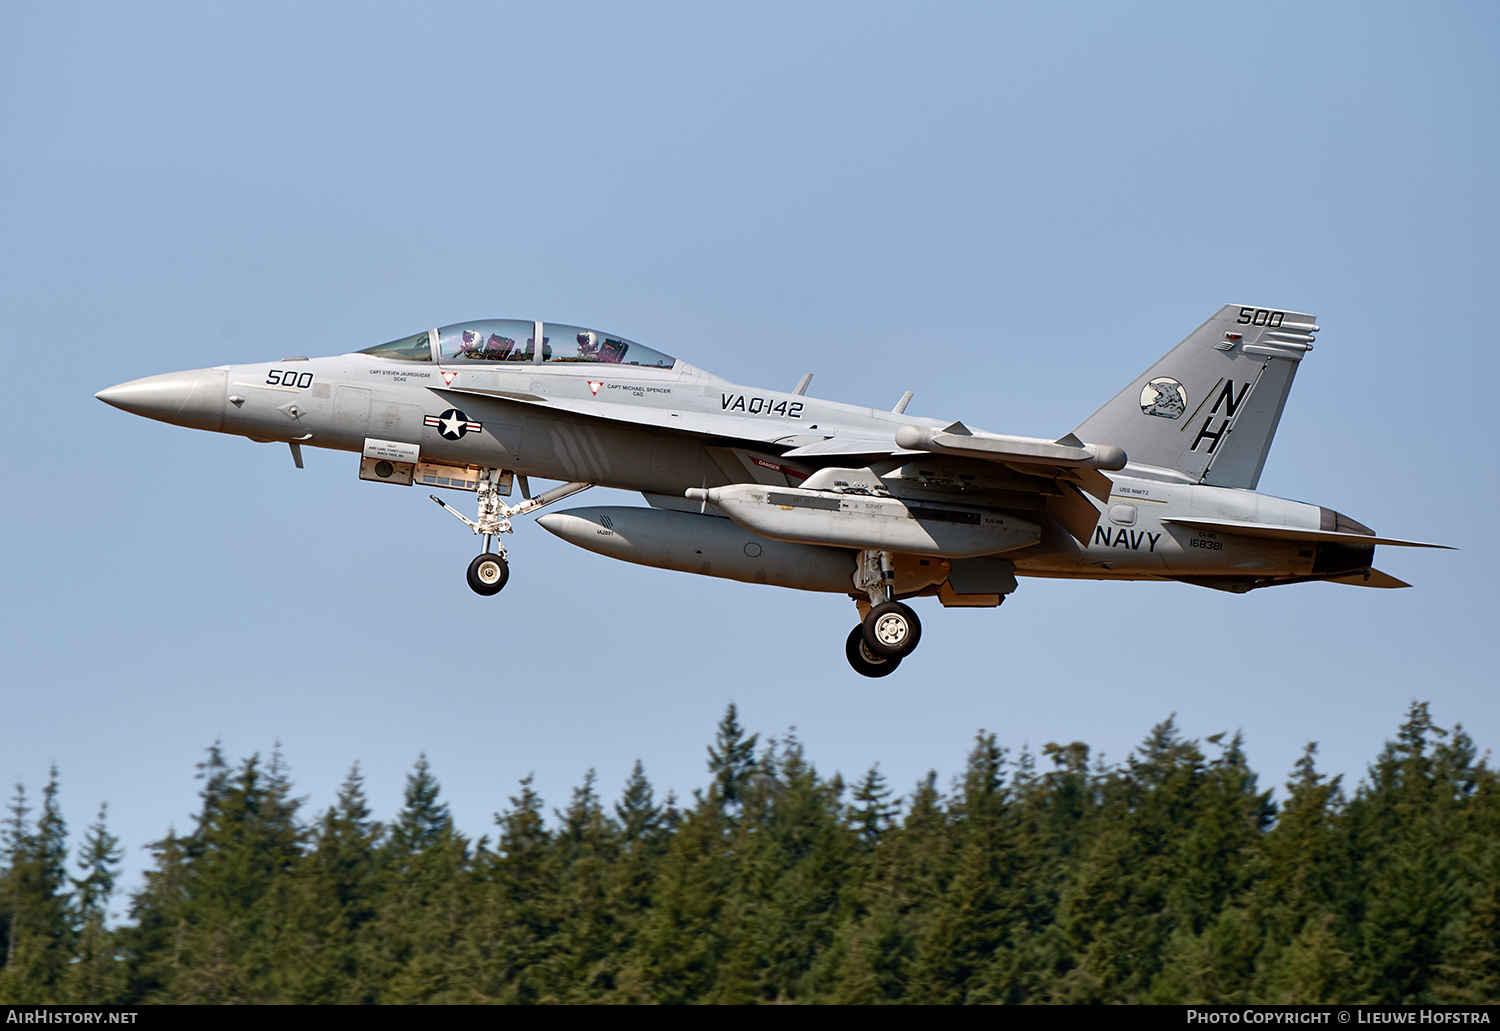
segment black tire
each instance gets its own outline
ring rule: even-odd
[[[846,643],[846,656],[854,670],[864,676],[874,678],[883,677],[895,671],[901,660],[897,658],[884,658],[874,654],[866,647],[863,637],[863,625],[858,625],[851,630]]]
[[[888,601],[873,607],[861,625],[864,642],[869,651],[883,658],[899,659],[911,653],[919,643],[921,635],[921,625],[914,611],[904,604]]]
[[[467,581],[472,590],[481,596],[492,596],[499,593],[505,586],[508,580],[508,565],[503,557],[486,553],[477,557],[470,563],[467,573]]]

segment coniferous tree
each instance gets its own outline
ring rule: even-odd
[[[230,768],[223,754],[220,741],[216,740],[207,750],[206,758],[194,766],[197,771],[195,778],[204,782],[199,796],[202,803],[196,819],[195,833],[191,836],[189,850],[194,857],[202,853],[208,831],[218,817],[220,808],[229,789]]]
[[[528,1004],[548,998],[553,989],[547,964],[559,911],[558,865],[552,839],[543,818],[544,801],[533,788],[530,774],[521,781],[521,792],[509,799],[509,809],[494,816],[500,832],[493,851],[482,839],[474,860],[474,914],[468,928],[461,962],[478,1000]]]
[[[187,899],[182,913],[183,941],[181,965],[170,988],[176,1001],[196,1003],[270,1002],[276,999],[276,960],[272,945],[285,921],[290,874],[300,860],[304,832],[295,819],[299,801],[291,797],[285,767],[278,750],[264,771],[258,755],[252,755],[231,772],[208,771],[206,792],[209,802],[192,844],[186,879]]]
[[[651,1002],[650,986],[639,981],[640,965],[635,958],[641,948],[641,936],[656,886],[656,879],[678,818],[671,795],[662,806],[655,802],[653,789],[645,774],[643,764],[637,759],[619,801],[614,806],[616,841],[615,859],[608,872],[610,905],[617,921],[617,953],[611,966],[611,987],[602,998],[612,1002]]]
[[[879,846],[887,833],[891,829],[900,810],[899,802],[889,802],[892,793],[877,763],[869,769],[865,775],[855,786],[851,793],[852,802],[847,813],[848,820],[865,850],[872,850]]]
[[[423,754],[407,779],[404,805],[393,824],[381,856],[381,912],[371,928],[371,975],[380,986],[378,1001],[404,1003],[440,1001],[469,1001],[469,989],[455,978],[455,968],[449,962],[469,917],[462,881],[470,861],[468,840],[456,830],[447,805],[440,800],[441,789]]]
[[[4,946],[0,954],[0,971],[9,970],[16,959],[18,941],[23,931],[23,871],[34,847],[32,836],[27,829],[26,818],[30,811],[24,785],[18,781],[8,807],[9,814],[0,833],[0,859],[4,860],[0,868],[0,945]]]
[[[66,829],[58,801],[58,771],[53,767],[43,794],[41,812],[33,829],[27,829],[24,820],[27,811],[24,788],[18,783],[3,847],[7,862],[4,892],[7,901],[5,963],[0,970],[0,1003],[37,1002],[61,1002],[64,996],[63,979],[74,949],[75,928],[71,913],[71,897],[68,891]]]
[[[1251,1000],[1281,1004],[1323,1004],[1351,1000],[1352,985],[1341,980],[1353,968],[1339,929],[1347,926],[1348,841],[1343,827],[1345,802],[1338,777],[1326,778],[1315,770],[1316,743],[1310,743],[1297,762],[1275,825],[1262,839],[1257,862],[1257,881],[1248,903],[1261,919],[1261,948]]]
[[[1055,964],[1046,996],[1061,1002],[1166,1000],[1197,991],[1206,983],[1201,975],[1183,982],[1181,969],[1169,970],[1165,981],[1157,983],[1166,962],[1179,969],[1181,957],[1210,949],[1215,990],[1241,991],[1247,958],[1233,941],[1239,915],[1224,916],[1222,908],[1237,889],[1234,883],[1220,884],[1213,875],[1252,855],[1271,813],[1268,794],[1257,792],[1236,738],[1216,762],[1208,762],[1196,743],[1182,739],[1171,719],[1156,727],[1122,767],[1096,771],[1098,816],[1089,842],[1059,896],[1057,925],[1050,936]]]
[[[754,782],[755,803],[747,806],[747,818],[736,836],[735,854],[739,857],[735,890],[742,913],[737,943],[741,967],[749,970],[748,992],[760,1001],[797,1000],[815,991],[809,973],[817,956],[832,944],[839,921],[849,914],[843,902],[848,881],[857,874],[858,848],[855,835],[846,823],[841,778],[822,779],[792,732],[761,762],[762,773]]]
[[[1296,764],[1293,777],[1287,784],[1287,801],[1281,808],[1275,824],[1261,843],[1265,866],[1257,887],[1262,906],[1281,911],[1272,915],[1280,928],[1296,933],[1307,919],[1336,911],[1340,903],[1340,893],[1345,875],[1342,864],[1345,845],[1338,832],[1345,804],[1340,785],[1342,777],[1327,778],[1316,771],[1316,743],[1310,743]]]
[[[1426,703],[1414,702],[1394,741],[1388,743],[1369,772],[1371,778],[1350,803],[1349,818],[1360,881],[1358,964],[1365,976],[1364,996],[1390,1005],[1426,1001],[1444,952],[1451,948],[1450,924],[1463,900],[1458,847],[1463,834],[1467,802],[1476,787],[1473,745],[1461,731],[1445,742],[1448,732],[1433,723]]]
[[[173,1002],[172,987],[181,966],[187,929],[188,874],[190,861],[190,836],[178,836],[171,826],[163,838],[146,846],[154,857],[154,864],[143,873],[143,885],[131,895],[130,924],[120,930],[120,942],[126,970],[126,998],[134,1003]]]
[[[619,858],[620,830],[605,810],[595,789],[595,771],[589,770],[566,810],[559,814],[559,828],[553,840],[558,877],[557,882],[556,932],[547,949],[548,996],[555,1000],[569,1003],[603,1001],[615,990],[621,964],[620,957],[627,940],[609,872]]]
[[[621,830],[622,840],[628,849],[638,843],[644,845],[657,840],[663,830],[669,830],[663,809],[655,804],[653,788],[645,775],[643,764],[637,758],[619,802],[615,804],[615,814]]]
[[[1172,887],[1167,896],[1171,915],[1170,938],[1162,967],[1146,997],[1159,1001],[1235,1004],[1246,1002],[1262,942],[1256,912],[1244,909],[1243,902],[1258,867],[1254,861],[1264,833],[1274,813],[1269,792],[1257,792],[1255,775],[1246,766],[1241,735],[1236,734],[1226,747],[1220,733],[1206,740],[1221,748],[1221,756],[1203,766],[1194,780],[1192,807],[1172,860]]]
[[[731,828],[715,788],[706,793],[696,792],[694,806],[681,813],[659,865],[650,907],[642,919],[636,941],[620,978],[625,992],[645,993],[641,1001],[684,1003],[707,999],[716,986],[718,969],[726,949],[726,918],[734,861],[725,844]]]
[[[1436,1000],[1447,1003],[1490,1004],[1500,1003],[1500,775],[1484,761],[1472,768],[1473,788],[1466,800],[1463,838],[1456,857],[1463,880],[1460,915],[1452,929],[1451,944],[1439,966],[1431,992]]]
[[[1355,986],[1356,970],[1354,961],[1336,930],[1336,918],[1332,912],[1307,919],[1293,938],[1286,942],[1266,941],[1267,946],[1274,946],[1274,960],[1261,975],[1258,995],[1275,1004],[1322,1005],[1359,1001]]]
[[[341,787],[336,802],[325,811],[313,831],[311,848],[298,865],[291,889],[291,911],[278,948],[278,994],[281,1001],[300,1003],[317,1002],[366,1003],[375,1001],[380,988],[364,968],[365,934],[377,915],[380,901],[377,856],[384,828],[373,819],[365,795],[363,778],[356,762]]]
[[[195,765],[195,778],[204,783],[199,793],[201,804],[194,832],[179,836],[171,826],[164,838],[145,846],[155,857],[154,868],[146,870],[142,885],[132,896],[130,915],[133,923],[122,930],[120,938],[127,969],[127,997],[133,1001],[156,1002],[175,1001],[176,980],[184,965],[189,936],[189,879],[195,860],[203,853],[203,836],[217,813],[228,783],[229,769],[217,739],[207,750],[206,758]]]
[[[851,890],[851,912],[816,971],[826,996],[841,1003],[895,1002],[906,999],[919,941],[928,933],[929,919],[946,884],[950,859],[949,828],[934,770],[919,782],[905,806],[906,818],[888,831],[865,867],[861,882]]]
[[[965,1002],[978,966],[1002,946],[1005,925],[1018,916],[1009,890],[1011,870],[1011,834],[1004,779],[1005,752],[996,743],[995,735],[980,732],[968,757],[962,786],[950,809],[948,829],[953,852],[952,874],[934,908],[925,933],[920,939],[911,987],[914,1001],[939,1004]]]
[[[1368,1000],[1492,1003],[1500,992],[1500,784],[1462,729],[1443,730],[1417,702],[1352,798],[1316,770],[1312,745],[1295,766],[1278,814],[1248,767],[1238,735],[1187,741],[1168,719],[1123,764],[1107,764],[1080,743],[1046,746],[1047,773],[1024,751],[1013,761],[983,732],[946,799],[931,774],[897,802],[874,767],[846,794],[841,777],[822,778],[793,733],[757,748],[730,707],[709,750],[709,783],[685,812],[658,802],[638,762],[613,807],[600,798],[592,770],[551,822],[528,777],[497,820],[499,834],[472,846],[457,830],[424,756],[408,779],[405,803],[387,833],[372,818],[356,765],[332,807],[305,828],[280,751],[230,767],[216,742],[198,768],[202,804],[189,834],[167,833],[120,929],[106,924],[121,851],[101,816],[85,835],[71,879],[55,770],[33,820],[20,787],[0,834],[0,993],[14,1002],[344,1001],[508,1002],[1093,1001],[1332,1003]]]
[[[78,928],[74,961],[67,973],[66,996],[69,1003],[95,1005],[122,1001],[125,984],[125,970],[118,957],[114,936],[107,928],[108,904],[113,893],[123,855],[118,839],[109,833],[106,826],[107,804],[101,803],[97,819],[89,828],[81,847],[77,865],[85,876],[72,879],[75,895],[75,918]]]
[[[718,726],[715,745],[709,747],[709,770],[712,777],[709,797],[731,812],[738,811],[742,804],[744,791],[755,771],[756,765],[755,750],[759,734],[746,737],[737,717],[737,707],[731,702]]]
[[[438,843],[453,832],[452,818],[446,803],[440,802],[441,788],[432,774],[426,756],[421,754],[408,778],[405,790],[404,805],[391,827],[388,853],[399,863],[407,862]]]
[[[1448,1004],[1493,1005],[1500,1001],[1500,838],[1491,831],[1487,851],[1476,869],[1475,888],[1454,929],[1451,946],[1437,968],[1431,996],[1437,1001]]]

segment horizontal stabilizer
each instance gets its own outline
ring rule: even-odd
[[[1412,585],[1375,569],[1369,569],[1335,578],[1331,578],[1330,582],[1385,589],[1407,588]]]
[[[1165,517],[1162,523],[1265,539],[1373,545],[1402,546],[1454,550],[1451,546],[1361,534],[1329,531],[1229,520],[1196,518]]]

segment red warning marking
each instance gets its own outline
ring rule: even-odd
[[[783,474],[790,478],[794,478],[798,480],[803,480],[807,478],[805,474],[801,473],[796,470],[751,455],[748,456],[753,463],[778,473]]]

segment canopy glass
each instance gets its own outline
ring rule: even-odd
[[[439,360],[446,364],[475,361],[536,363],[537,359],[535,339],[537,324],[530,321],[508,320],[490,320],[457,324],[439,329]],[[672,368],[676,359],[639,344],[619,337],[581,327],[547,323],[542,325],[541,363],[608,364],[639,367]]]

